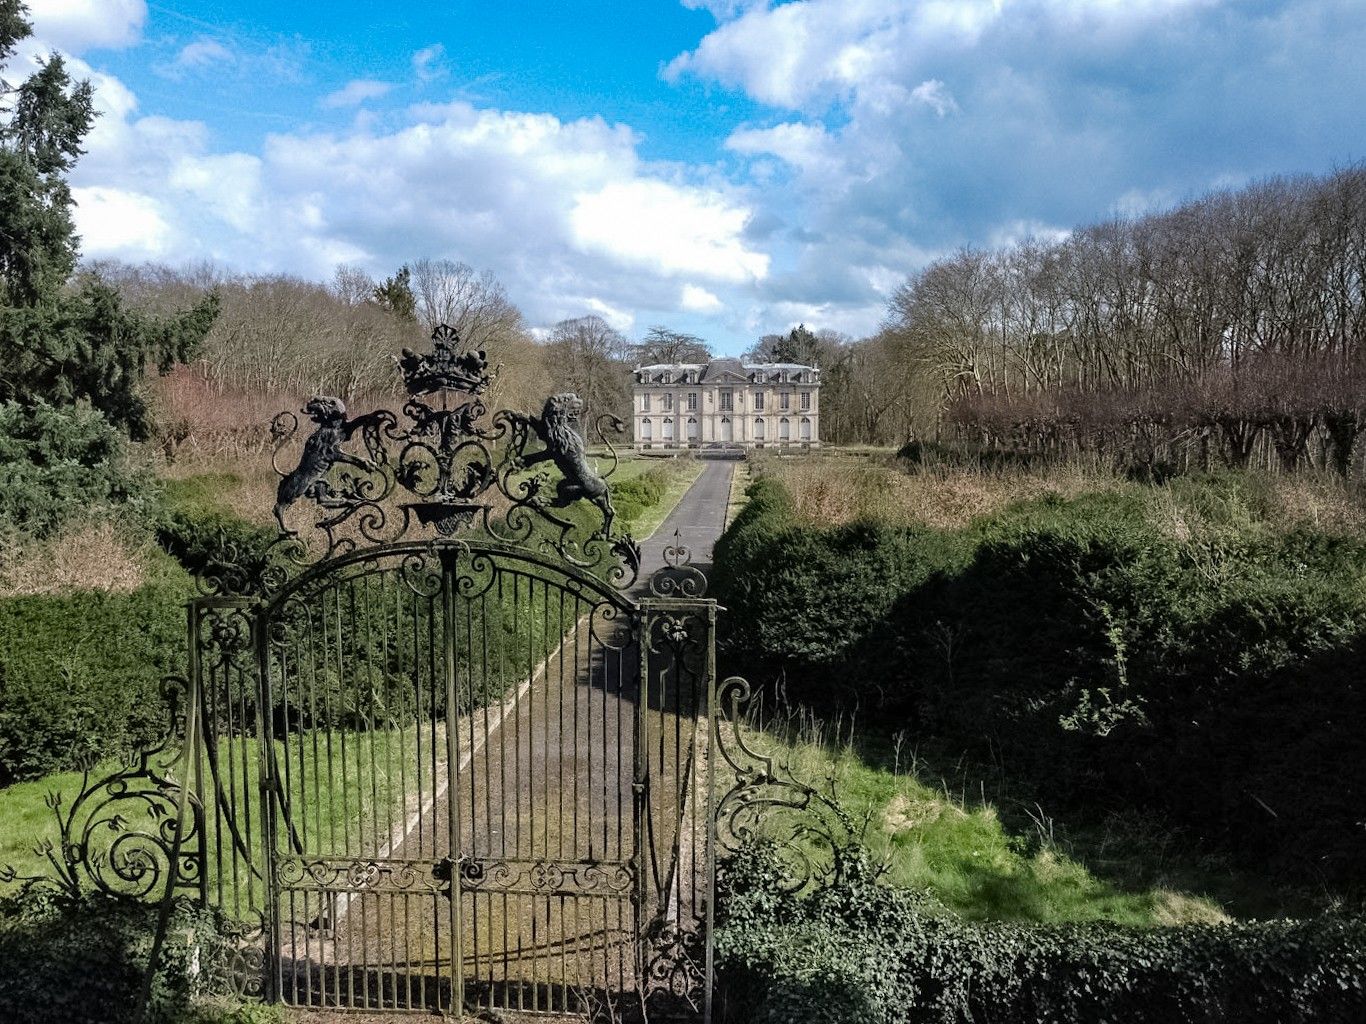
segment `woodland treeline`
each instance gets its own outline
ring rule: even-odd
[[[341,265],[327,284],[285,275],[239,275],[208,264],[184,268],[99,261],[86,264],[82,274],[112,288],[131,306],[156,315],[182,309],[210,293],[218,296],[219,312],[194,361],[157,382],[159,442],[172,457],[182,446],[257,447],[264,443],[263,425],[284,401],[320,393],[337,395],[358,409],[390,397],[400,383],[392,357],[403,347],[422,348],[434,327],[445,322],[502,368],[492,398],[495,405],[533,409],[552,391],[572,390],[585,400],[587,424],[606,412],[630,422],[631,370],[641,363],[707,360],[714,352],[704,339],[657,324],[632,339],[595,314],[569,318],[538,334],[493,275],[457,261],[418,259],[381,281],[353,266]],[[816,363],[823,367],[822,416],[828,436],[847,441],[900,442],[908,431],[910,369],[896,361],[882,338],[855,342],[833,331],[812,332],[800,326],[786,333],[763,336],[747,354],[751,358]]]
[[[894,294],[886,324],[904,354],[933,378],[948,438],[968,444],[1025,453],[1091,453],[1126,466],[1256,465],[1292,468],[1310,463],[1347,473],[1361,459],[1357,443],[1366,427],[1366,167],[1356,166],[1327,176],[1277,179],[1200,198],[1163,213],[1087,226],[1056,242],[1033,241],[994,250],[964,250],[925,269]]]
[[[822,368],[822,440],[835,443],[896,445],[933,438],[955,449],[1023,456],[1083,456],[1131,470],[1160,471],[1224,465],[1292,468],[1310,464],[1347,473],[1363,461],[1366,403],[1366,165],[1324,176],[1274,179],[1201,197],[1165,212],[1085,226],[1058,240],[1030,240],[997,249],[964,249],[927,267],[894,292],[880,331],[863,339],[802,327],[760,338],[745,354],[749,359],[809,362]],[[577,316],[536,332],[494,276],[457,261],[419,259],[382,281],[343,265],[327,285],[287,276],[241,276],[207,265],[187,270],[99,262],[85,268],[134,306],[161,313],[182,309],[213,290],[222,309],[194,365],[177,371],[169,386],[168,445],[191,429],[175,412],[191,408],[200,431],[213,408],[225,431],[257,428],[267,409],[251,407],[262,396],[332,394],[363,404],[397,386],[391,355],[403,346],[420,347],[435,324],[449,323],[503,367],[494,401],[525,408],[553,390],[573,390],[585,399],[590,420],[609,412],[630,420],[630,370],[640,363],[706,360],[713,352],[705,340],[658,324],[631,339],[596,315]]]

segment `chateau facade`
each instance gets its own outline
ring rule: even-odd
[[[718,358],[706,363],[655,364],[636,368],[633,401],[633,436],[636,449],[703,447],[725,445],[748,447],[814,447],[819,445],[819,370],[812,366],[783,363],[748,364],[734,358]]]

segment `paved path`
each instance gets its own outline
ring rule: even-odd
[[[524,593],[531,617],[574,623],[562,644],[544,639],[528,662],[527,676],[500,711],[461,716],[460,770],[453,775],[459,819],[452,828],[448,795],[439,793],[424,826],[393,845],[392,858],[427,864],[447,856],[457,834],[461,858],[481,872],[461,897],[461,948],[467,1003],[545,1010],[630,992],[635,986],[630,861],[636,845],[634,774],[637,735],[643,735],[653,812],[645,822],[646,883],[654,892],[675,891],[672,876],[681,869],[671,860],[688,783],[681,769],[694,745],[695,720],[674,687],[677,669],[652,667],[649,706],[638,720],[640,648],[611,606],[568,605],[553,587]],[[451,959],[449,906],[443,897],[404,897],[397,912],[385,897],[369,894],[352,900],[339,921],[332,951],[308,958],[338,964],[366,962],[365,998],[340,1001],[379,1008],[399,1003],[445,1004],[442,962]],[[692,563],[705,572],[725,521],[734,462],[709,462],[660,527],[642,545],[642,574],[630,597],[647,598],[649,575],[665,564],[664,548],[675,543],[688,547]],[[320,978],[311,1001],[330,1003],[326,990],[342,987]]]
[[[666,546],[675,542],[675,531],[680,542],[688,548],[694,565],[705,572],[710,570],[712,547],[724,528],[731,484],[736,463],[732,461],[706,461],[702,472],[674,509],[652,536],[642,544],[643,561],[640,590],[651,573],[664,564],[663,551]]]

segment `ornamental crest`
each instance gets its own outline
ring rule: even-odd
[[[571,392],[551,395],[537,414],[502,409],[490,416],[485,397],[498,378],[499,367],[490,367],[485,351],[463,348],[457,332],[443,324],[433,331],[430,355],[404,349],[395,361],[407,395],[399,413],[381,407],[353,415],[341,398],[315,395],[301,410],[305,420],[286,410],[272,420],[273,463],[280,478],[273,513],[280,532],[264,553],[226,550],[204,575],[205,586],[214,593],[239,594],[277,590],[300,568],[368,546],[478,532],[485,540],[552,553],[622,589],[633,585],[640,571],[640,548],[627,532],[618,530],[607,480],[618,467],[618,455],[608,435],[624,433],[624,423],[613,415],[598,415],[591,425],[607,452],[602,472],[587,450],[583,402]],[[286,451],[303,434],[302,448],[293,466],[280,465]]]

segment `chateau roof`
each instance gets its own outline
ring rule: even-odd
[[[719,357],[704,363],[661,363],[638,366],[636,371],[643,382],[658,383],[661,376],[667,373],[676,380],[677,375],[688,373],[697,373],[697,383],[715,383],[728,377],[747,382],[759,377],[759,382],[767,382],[768,375],[800,373],[809,372],[814,380],[819,371],[817,367],[794,363],[759,363],[745,362],[735,357]]]

